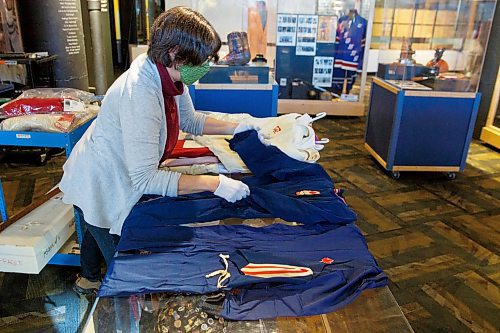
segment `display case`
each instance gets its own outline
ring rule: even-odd
[[[371,23],[376,0],[297,0],[293,1],[277,0],[246,0],[242,1],[222,0],[209,1],[199,0],[166,0],[166,8],[181,5],[188,6],[202,13],[214,26],[223,41],[223,45],[219,53],[222,58],[229,52],[226,36],[233,31],[247,31],[252,63],[268,66],[279,87],[278,113],[302,112],[316,113],[325,112],[329,114],[346,115],[364,115],[364,95],[366,79],[366,66],[371,34]]]
[[[222,58],[229,53],[229,49],[227,41],[227,35],[234,31],[245,31],[248,35],[248,41],[252,60],[257,54],[261,54],[266,60],[265,65],[269,66],[270,70],[274,68],[275,51],[276,25],[277,0],[241,0],[237,1],[231,0],[166,0],[166,9],[178,6],[186,6],[198,11],[212,24],[220,36],[223,43],[219,55]]]
[[[483,61],[495,10],[497,0],[472,0],[450,1],[431,0],[427,1],[411,0],[402,1],[390,0],[377,1],[374,17],[372,48],[378,50],[374,53],[378,64],[377,76],[389,80],[400,80],[417,82],[435,91],[476,92],[478,87]]]
[[[222,45],[219,55],[220,61],[215,64],[211,64],[209,72],[189,88],[195,109],[199,110],[229,113],[247,113],[257,117],[271,117],[277,115],[277,103],[278,87],[272,74],[275,53],[273,45],[267,42],[274,33],[275,27],[276,0],[245,0],[241,1],[225,0],[208,1],[204,0],[166,0],[166,9],[178,6],[186,6],[198,11],[210,22],[218,33],[222,41]],[[235,53],[239,55],[233,57]]]
[[[493,146],[498,149],[500,148],[500,111],[499,107],[500,91],[500,67],[497,72],[497,77],[490,106],[487,119],[486,126],[482,128],[480,139],[485,142]]]
[[[294,1],[278,0],[277,13],[276,50],[276,65],[275,76],[279,86],[279,102],[278,113],[303,112],[305,108],[311,113],[325,112],[331,115],[364,115],[364,94],[367,74],[366,67],[371,36],[372,22],[375,5],[375,0],[324,0],[310,1],[306,0]]]
[[[392,172],[393,178],[399,178],[399,171],[445,171],[452,180],[458,170],[463,172],[481,96],[477,91],[496,4],[496,0],[443,1],[437,0],[422,1],[414,0],[400,1],[386,0],[377,2],[374,21],[374,45],[379,47],[377,54],[378,65],[377,78],[373,79],[365,139],[365,147],[383,167]]]

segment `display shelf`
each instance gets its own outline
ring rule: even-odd
[[[31,58],[28,54],[0,54],[0,65],[14,66],[17,65],[26,65],[28,74],[27,80],[29,81],[29,86],[33,89],[39,87],[55,87],[55,78],[54,74],[53,65],[54,61],[58,59],[57,55],[51,55],[40,57]],[[48,72],[48,82],[44,85],[37,84],[36,77],[37,79],[37,70],[40,65],[44,65],[47,66]]]
[[[30,132],[0,131],[0,146],[35,147],[60,148],[65,149],[66,156],[68,158],[74,146],[83,135],[94,119],[94,117],[73,130],[67,133]],[[79,260],[79,256],[58,253],[52,259],[50,263],[54,264],[69,265],[77,265]],[[2,223],[8,222],[8,216],[5,199],[2,188],[2,183],[0,179],[0,211],[2,219]],[[81,242],[83,236],[81,226],[78,215],[75,215],[75,228],[77,236],[78,244]]]

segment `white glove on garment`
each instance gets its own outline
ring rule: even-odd
[[[229,202],[233,203],[244,198],[250,194],[250,191],[248,186],[242,182],[227,177],[223,175],[219,175],[219,179],[220,181],[219,185],[214,193],[215,195],[223,198]]]
[[[253,130],[260,131],[261,129],[267,122],[266,118],[255,118],[251,118],[245,119],[240,122],[235,129],[233,135],[249,130]]]

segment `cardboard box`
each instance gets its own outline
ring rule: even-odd
[[[42,205],[35,209],[0,233],[0,271],[21,273],[38,274],[65,243],[74,232],[74,213],[73,206],[62,203],[62,194],[60,193],[50,199]]]
[[[140,55],[147,52],[148,46],[149,45],[141,45],[133,44],[129,44],[129,51],[130,63],[131,63]]]

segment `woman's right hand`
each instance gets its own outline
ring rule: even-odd
[[[246,197],[250,194],[250,190],[247,185],[240,181],[229,178],[223,175],[219,175],[219,184],[214,193],[215,195],[223,198],[229,202],[233,203],[242,199]]]
[[[216,176],[208,175],[183,175],[179,178],[178,187],[178,194],[181,195],[206,191],[212,192],[216,195],[232,203],[242,199],[249,195],[250,191],[247,185],[240,181],[229,178],[223,175]]]

